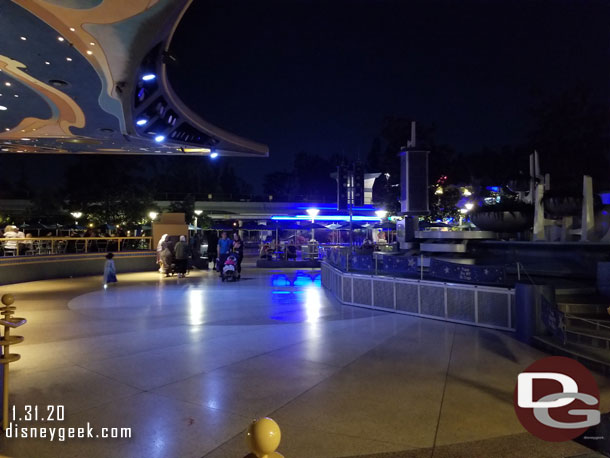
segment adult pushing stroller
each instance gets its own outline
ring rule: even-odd
[[[237,281],[239,278],[237,271],[238,260],[235,254],[231,253],[227,257],[222,267],[220,276],[223,282],[226,281]]]

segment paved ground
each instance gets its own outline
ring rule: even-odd
[[[0,439],[0,453],[16,457],[178,457],[245,457],[243,431],[254,416],[272,416],[282,426],[283,438],[280,451],[288,458],[357,457],[553,457],[586,455],[588,450],[574,443],[552,444],[539,441],[524,431],[513,412],[512,394],[518,372],[545,354],[518,342],[507,333],[340,305],[319,286],[319,271],[266,271],[247,268],[240,283],[221,283],[213,272],[199,272],[186,279],[162,279],[155,273],[118,275],[120,283],[104,292],[98,277],[29,283],[0,288],[0,293],[14,292],[18,310],[29,322],[21,331],[27,341],[14,348],[23,358],[12,366],[11,402],[21,414],[26,405],[38,405],[42,416],[47,405],[65,405],[65,420],[53,426],[132,427],[132,439],[71,439],[61,442],[38,439]],[[610,379],[599,378],[604,412],[610,408]],[[27,426],[46,426],[33,422]]]

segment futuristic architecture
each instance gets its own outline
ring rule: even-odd
[[[0,153],[182,154],[267,157],[267,146],[234,135],[208,123],[176,95],[168,79],[167,68],[175,60],[169,51],[172,36],[192,0],[132,0],[119,2],[108,0],[17,0],[0,2]]]

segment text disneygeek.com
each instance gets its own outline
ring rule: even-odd
[[[45,406],[27,405],[22,409],[18,409],[14,405],[11,410],[10,423],[4,434],[5,438],[22,439],[45,439],[51,441],[63,442],[69,439],[127,439],[132,437],[132,429],[128,427],[107,427],[95,428],[88,422],[82,427],[51,426],[51,422],[60,422],[64,420],[64,405],[49,405]],[[47,423],[43,425],[33,425],[34,422]]]

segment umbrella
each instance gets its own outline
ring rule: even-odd
[[[229,221],[215,221],[212,225],[211,229],[216,230],[233,230],[237,228],[238,227],[233,226],[233,222]]]
[[[87,229],[83,226],[74,224],[73,225],[67,226],[63,229],[68,230],[83,230]]]
[[[375,228],[390,229],[395,229],[397,224],[390,221],[384,221],[386,222],[375,224],[374,226]]]
[[[337,223],[333,223],[328,225],[325,227],[331,230],[337,230],[343,227],[342,224]]]
[[[313,222],[307,222],[309,223],[301,224],[299,227],[299,229],[305,230],[320,229],[326,229],[327,227],[321,224]]]
[[[363,228],[364,226],[365,225],[356,222],[352,222],[352,226],[351,224],[353,230],[358,230]],[[341,230],[350,230],[350,226],[349,222],[344,222],[346,223],[343,223],[340,229]]]

